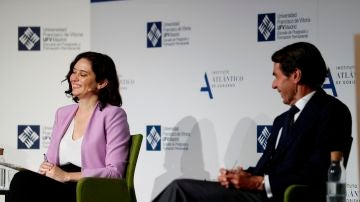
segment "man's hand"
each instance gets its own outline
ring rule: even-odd
[[[237,167],[236,169],[228,170],[224,168],[222,168],[220,169],[220,173],[218,177],[218,181],[219,181],[221,185],[227,188],[231,185],[235,185],[234,182],[236,183],[236,182],[241,175],[246,175],[244,176],[250,175],[250,174],[244,171],[242,167]]]
[[[218,181],[219,181],[221,185],[227,188],[229,187],[230,183],[227,177],[227,174],[229,171],[223,168],[221,168],[220,171],[220,173],[218,177]]]
[[[232,186],[238,189],[255,190],[262,190],[264,189],[263,184],[263,177],[261,176],[253,176],[249,173],[245,171],[244,171],[242,167],[238,167],[237,169],[231,170],[227,170],[223,168],[220,169],[220,175],[218,176],[218,180],[222,186],[226,187],[227,188],[231,186]]]

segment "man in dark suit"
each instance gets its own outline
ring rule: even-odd
[[[287,46],[275,52],[271,58],[274,63],[273,72],[274,80],[272,84],[272,89],[277,89],[283,99],[283,103],[292,106],[290,110],[283,113],[274,119],[271,135],[268,140],[267,146],[262,156],[255,167],[251,167],[245,170],[241,167],[232,170],[220,169],[219,182],[212,182],[188,179],[176,179],[155,198],[153,202],[179,202],[212,201],[216,202],[227,201],[241,202],[246,201],[260,202],[265,201],[283,201],[284,191],[290,184],[302,184],[309,185],[313,191],[311,201],[325,201],[327,173],[330,162],[330,153],[334,153],[348,157],[351,135],[352,122],[350,112],[346,105],[337,99],[325,93],[322,88],[327,72],[326,65],[320,52],[314,45],[304,42],[299,42]]]

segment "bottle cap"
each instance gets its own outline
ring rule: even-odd
[[[331,161],[341,161],[343,156],[342,152],[338,151],[332,151],[330,157],[331,155]]]

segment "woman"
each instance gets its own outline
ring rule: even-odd
[[[10,201],[76,201],[76,182],[83,177],[122,178],[126,167],[129,147],[130,132],[125,111],[120,107],[122,103],[121,97],[119,91],[119,83],[114,62],[109,56],[100,53],[92,52],[85,52],[78,55],[70,65],[70,69],[64,81],[67,80],[69,88],[65,93],[71,96],[76,103],[74,104],[62,107],[57,110],[50,144],[46,156],[44,153],[44,162],[40,165],[39,173],[28,171],[21,171],[16,174],[13,179],[10,186]],[[43,194],[37,194],[40,190]]]

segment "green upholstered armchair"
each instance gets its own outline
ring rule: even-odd
[[[131,136],[130,144],[129,159],[124,179],[110,179],[104,178],[86,177],[79,180],[77,184],[77,202],[116,202],[136,202],[136,198],[134,186],[134,177],[135,169],[142,141],[143,136],[141,134],[137,134]]]
[[[312,197],[308,195],[310,195],[310,189],[307,185],[293,184],[286,188],[284,195],[284,202],[303,202],[308,201],[308,197]]]
[[[284,195],[284,202],[300,202],[309,201],[309,198],[310,200],[312,196],[311,195],[310,188],[306,185],[297,184],[293,184],[286,188]],[[347,149],[348,149],[344,154],[344,165],[346,168],[348,160],[348,159],[351,149],[353,139],[352,137],[348,140],[347,145],[348,143]]]

